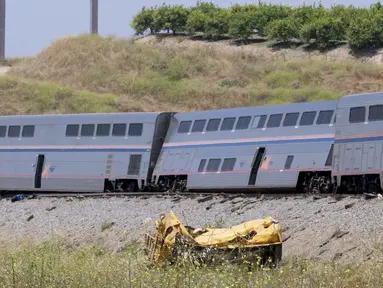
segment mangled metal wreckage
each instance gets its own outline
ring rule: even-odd
[[[166,215],[162,215],[160,221],[156,221],[156,232],[153,234],[145,234],[146,251],[149,257],[153,262],[160,263],[168,262],[174,263],[181,259],[186,259],[196,263],[200,263],[210,264],[213,262],[228,261],[237,263],[244,260],[248,263],[269,263],[276,264],[282,259],[282,232],[281,225],[271,217],[249,221],[229,228],[195,228],[188,226],[184,226],[172,211],[171,212]]]

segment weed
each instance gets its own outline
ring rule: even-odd
[[[103,232],[108,229],[109,229],[113,226],[114,226],[115,223],[113,222],[104,222],[101,226],[101,231]]]
[[[225,262],[217,266],[196,266],[186,261],[181,261],[169,266],[151,265],[140,249],[133,244],[127,245],[127,249],[120,253],[115,253],[101,247],[68,249],[64,243],[53,239],[47,242],[37,243],[29,241],[0,246],[0,287],[7,287],[170,287],[315,287],[382,287],[383,281],[381,275],[383,264],[380,260],[360,265],[344,265],[333,262],[325,262],[291,258],[285,259],[278,268],[271,269],[255,263],[250,263],[253,268],[249,270],[249,263],[235,265],[230,262]]]

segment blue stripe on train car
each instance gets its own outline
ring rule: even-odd
[[[330,142],[335,140],[333,138],[313,138],[311,139],[289,139],[277,140],[263,141],[241,142],[215,143],[193,144],[186,145],[168,146],[163,147],[164,150],[177,149],[197,148],[213,147],[244,146],[263,145],[278,144],[301,143]],[[142,148],[78,148],[46,148],[44,147],[40,148],[36,147],[32,148],[4,148],[3,150],[0,146],[0,152],[150,152],[152,149]]]
[[[338,144],[347,143],[364,142],[381,141],[383,140],[383,136],[377,136],[373,137],[367,137],[349,138],[339,139],[335,139],[335,143]]]

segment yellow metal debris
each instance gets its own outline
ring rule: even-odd
[[[146,243],[150,258],[156,262],[161,262],[172,257],[172,248],[176,247],[177,241],[186,244],[194,246],[196,248],[213,247],[217,249],[223,249],[250,248],[282,244],[282,232],[281,225],[271,217],[249,221],[229,228],[196,228],[184,226],[172,211],[166,215],[161,216],[160,221],[156,221],[156,234],[152,236],[146,233]]]

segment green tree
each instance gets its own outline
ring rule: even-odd
[[[219,9],[215,11],[213,15],[206,18],[204,25],[204,31],[207,38],[216,39],[223,36],[228,33],[229,25],[230,14],[228,9]]]
[[[254,19],[253,15],[254,11],[240,11],[242,12],[232,13],[232,14],[229,20],[228,28],[228,32],[231,36],[242,39],[243,40],[247,40],[254,32],[255,26]]]
[[[191,12],[188,18],[186,27],[188,31],[192,34],[196,33],[197,32],[205,32],[205,24],[207,20],[209,17],[213,17],[214,15],[219,9],[216,5],[211,2],[208,2],[198,1],[196,6],[192,8],[191,7]]]
[[[267,34],[269,39],[274,39],[278,41],[284,41],[282,42],[290,41],[295,38],[298,38],[299,34],[299,26],[297,22],[295,20],[291,19],[278,19],[271,22],[267,25],[265,30]]]
[[[205,32],[205,24],[206,20],[208,17],[208,13],[204,13],[203,11],[199,10],[195,10],[193,11],[192,11],[188,18],[186,26],[187,31],[188,31],[192,34],[194,34],[196,32]]]
[[[191,8],[192,11],[198,10],[204,13],[213,13],[217,10],[219,9],[214,3],[210,2],[197,1],[197,3],[195,7]]]
[[[136,32],[136,33],[140,34],[144,33],[147,29],[150,29],[150,35],[151,33],[152,35],[155,30],[154,20],[153,16],[155,9],[153,8],[145,9],[147,8],[143,7],[142,10],[135,15],[132,21],[131,26]]]
[[[369,13],[371,17],[359,17],[352,20],[347,30],[347,40],[351,48],[358,50],[358,49],[369,48],[378,48],[382,44],[383,40],[383,18],[382,14],[377,14]]]
[[[293,8],[289,6],[278,5],[266,4],[260,2],[258,9],[252,13],[251,14],[252,20],[251,18],[252,24],[253,22],[256,27],[256,28],[261,35],[265,35],[267,25],[275,20],[283,19],[288,17],[291,13],[293,10]]]
[[[320,18],[312,22],[306,24],[302,26],[300,33],[301,39],[307,43],[308,43],[312,40],[314,40],[317,46],[322,49],[328,48],[331,44],[336,43],[340,41],[345,40],[346,36],[345,29],[340,20],[327,17],[325,18]]]
[[[186,30],[186,26],[189,14],[191,10],[186,8],[181,5],[169,6],[171,5],[163,5],[154,11],[153,17],[154,21],[154,25],[157,30],[172,30],[173,34],[182,30]]]
[[[316,20],[319,18],[324,17],[327,15],[328,11],[323,6],[319,6],[317,7],[314,5],[303,5],[303,6],[293,9],[293,10],[289,17],[294,18],[295,22],[302,26],[308,23]]]

